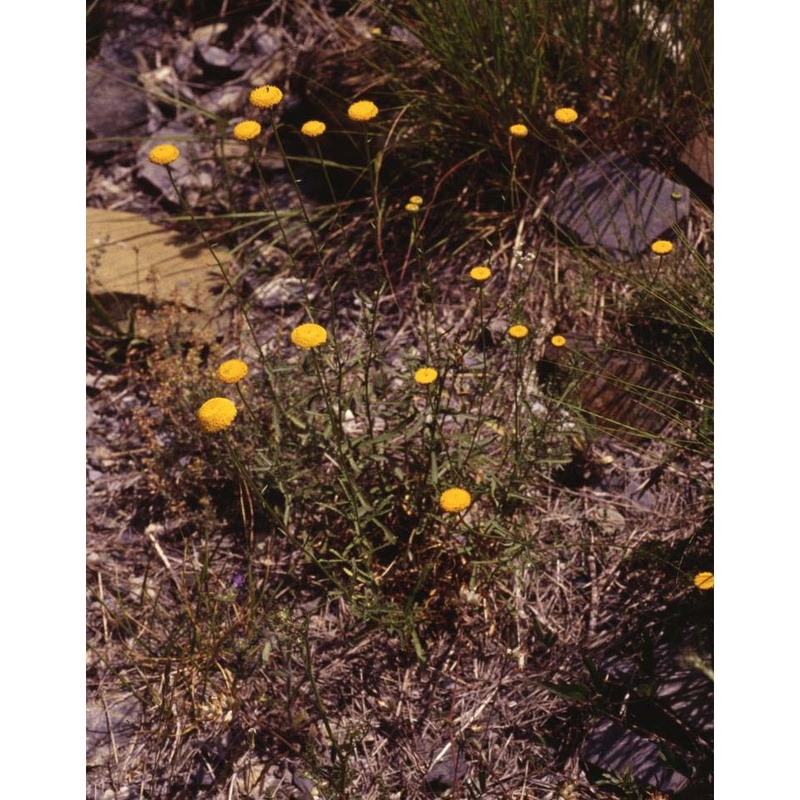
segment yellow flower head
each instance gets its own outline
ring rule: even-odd
[[[433,383],[438,378],[438,373],[436,369],[428,367],[424,367],[417,370],[414,375],[414,380],[419,384],[424,385]]]
[[[382,30],[381,28],[376,26],[371,29],[370,32],[371,35],[377,37],[382,35]]]
[[[266,85],[254,89],[250,92],[249,99],[250,103],[255,106],[261,108],[270,108],[280,103],[283,97],[283,92],[277,87],[273,85]]]
[[[163,144],[157,146],[150,150],[149,155],[149,159],[152,163],[165,166],[173,162],[179,157],[180,153],[177,147],[172,144]]]
[[[303,349],[309,349],[317,347],[323,344],[327,341],[327,332],[323,327],[315,323],[306,323],[298,326],[291,332],[291,340],[294,344]]]
[[[509,134],[513,137],[521,138],[527,136],[529,132],[527,127],[523,124],[514,124],[509,127]]]
[[[677,202],[681,200],[683,196],[681,192],[677,191],[673,191],[670,196],[673,201]]]
[[[713,589],[714,585],[714,577],[712,572],[704,571],[695,575],[694,580],[694,585],[699,589],[704,591]]]
[[[652,252],[658,255],[666,255],[670,253],[673,249],[673,245],[669,241],[663,240],[656,240],[651,246]]]
[[[471,268],[469,275],[473,280],[479,283],[488,280],[491,275],[491,270],[487,267],[482,265]]]
[[[556,334],[551,339],[551,344],[556,347],[563,347],[566,343],[566,338],[562,335]]]
[[[207,432],[215,432],[223,430],[229,427],[232,423],[237,414],[237,409],[233,402],[226,398],[216,397],[208,400],[201,406],[197,413],[197,419],[201,428]]]
[[[405,210],[411,213],[416,213],[420,208],[419,204],[412,202],[410,202],[405,205]]]
[[[364,100],[353,103],[348,109],[348,116],[352,121],[363,122],[373,119],[379,112],[378,107],[371,101]]]
[[[418,195],[414,195],[409,198],[408,202],[411,203],[421,206],[424,202],[422,197]]]
[[[518,339],[523,339],[528,335],[529,331],[528,327],[524,325],[520,324],[512,325],[508,330],[508,334],[511,338]]]
[[[441,509],[446,512],[455,513],[462,511],[469,507],[472,501],[471,495],[466,490],[459,488],[451,488],[444,491],[441,495],[439,501]]]
[[[248,371],[248,366],[244,361],[237,359],[231,359],[222,363],[218,368],[216,374],[219,379],[224,383],[229,384],[233,384],[237,383],[247,375]]]
[[[244,141],[253,139],[260,134],[262,129],[260,124],[258,122],[251,120],[247,120],[237,124],[234,128],[233,133],[234,137],[239,140]]]
[[[578,115],[575,109],[567,107],[563,107],[557,109],[554,113],[555,120],[562,125],[569,125],[576,121],[578,117]]]
[[[323,134],[326,129],[325,123],[317,120],[309,120],[302,125],[301,130],[302,134],[308,137],[317,137]]]

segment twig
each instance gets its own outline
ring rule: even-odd
[[[108,644],[108,628],[104,596],[102,577],[102,573],[98,570],[97,579],[98,577],[98,596],[100,600],[100,604],[104,636],[104,644]]]
[[[176,575],[168,558],[155,538],[152,530],[152,526],[145,527],[145,533],[153,546],[157,555],[164,565],[178,590],[182,593],[182,587]]]

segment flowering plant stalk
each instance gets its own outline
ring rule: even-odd
[[[165,165],[170,183],[176,194],[182,207],[190,219],[194,227],[213,259],[229,291],[233,297],[237,297],[238,293],[230,276],[217,254],[216,250],[209,241],[193,210],[186,201],[176,181],[169,163]],[[243,305],[242,308],[242,315],[260,359],[266,379],[268,391],[274,400],[276,395],[268,362],[259,342],[259,338],[256,332],[251,319]]]

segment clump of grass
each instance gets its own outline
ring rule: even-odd
[[[470,158],[471,177],[482,176],[471,187],[493,204],[506,195],[505,132],[517,125],[538,143],[521,157],[517,170],[539,179],[559,157],[559,137],[552,124],[552,109],[562,106],[579,109],[587,121],[586,132],[604,150],[623,148],[639,157],[645,150],[675,154],[692,135],[707,128],[711,120],[713,59],[712,4],[706,0],[683,3],[645,3],[628,0],[621,4],[578,4],[553,0],[544,3],[528,0],[510,3],[415,0],[389,11],[377,3],[377,10],[413,34],[425,56],[419,67],[431,80],[410,81],[400,72],[396,76],[399,101],[405,112],[404,119],[413,133],[405,140],[420,161],[442,165],[442,172]],[[383,37],[378,44],[404,55],[409,45]]]

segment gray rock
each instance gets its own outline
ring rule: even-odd
[[[687,216],[689,209],[689,189],[652,169],[640,165],[621,153],[611,153],[578,167],[565,179],[557,190],[553,208],[554,218],[558,226],[585,245],[602,247],[617,260],[623,260],[645,251],[654,240],[662,237]]]
[[[628,729],[611,719],[605,717],[590,732],[583,746],[582,755],[588,763],[605,772],[622,774],[629,770],[633,777],[642,783],[646,783],[660,791],[675,792],[685,787],[689,781],[688,777],[667,767],[659,756],[659,748],[655,742]]]
[[[101,766],[112,761],[116,756],[125,751],[133,744],[133,738],[142,721],[142,705],[136,697],[129,694],[114,693],[104,696],[105,703],[98,697],[91,698],[87,701],[86,714],[86,760],[89,767]]]
[[[171,202],[179,206],[180,201],[173,187],[166,169],[162,166],[150,163],[148,155],[151,149],[157,145],[169,143],[175,144],[180,152],[180,157],[170,165],[175,181],[183,192],[197,184],[198,171],[191,165],[201,157],[197,144],[192,140],[194,132],[187,126],[178,122],[172,122],[165,126],[141,145],[137,152],[138,176],[159,190]]]
[[[88,133],[87,150],[96,155],[108,155],[131,145],[121,139],[138,137],[146,133],[148,109],[143,93],[130,87],[135,84],[135,76],[122,65],[109,61],[96,60],[86,67],[86,128]]]
[[[459,782],[463,780],[467,773],[468,765],[462,751],[458,749],[455,755],[450,751],[440,760],[431,767],[424,777],[425,786],[431,793],[439,793],[451,788],[455,785],[457,775]]]

